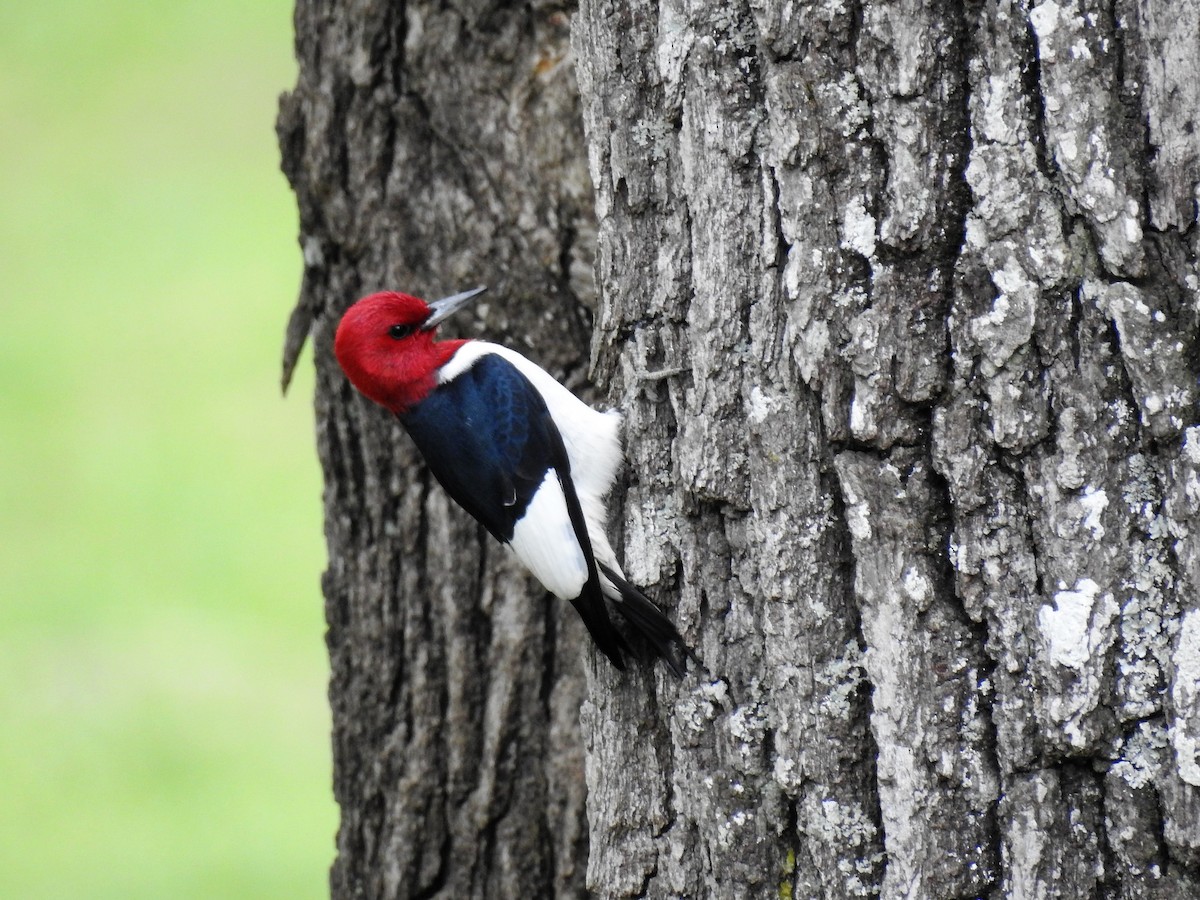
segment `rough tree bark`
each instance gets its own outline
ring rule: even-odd
[[[311,330],[317,370],[316,405],[318,448],[324,471],[329,566],[324,578],[332,677],[334,789],[342,814],[330,887],[334,897],[525,897],[582,895],[587,842],[578,711],[584,692],[581,627],[531,583],[431,480],[398,424],[351,391],[331,355],[333,332],[345,306],[366,292],[393,287],[432,297],[487,282],[492,292],[450,328],[524,348],[569,384],[582,383],[591,331],[593,217],[577,91],[569,61],[569,21],[559,4],[446,4],[371,0],[333,5],[300,0],[296,12],[299,84],[282,102],[278,125],[285,169],[298,197],[305,268],[301,297],[288,329],[285,373]]]
[[[578,896],[586,885],[600,897],[1200,897],[1200,262],[1200,1],[842,3],[838,0],[581,0],[571,28],[582,110],[575,107],[562,5],[365,3],[323,14],[306,2],[297,10],[301,80],[280,114],[286,167],[299,196],[307,270],[287,358],[312,326],[317,352],[319,445],[326,472],[337,794],[344,814],[333,878],[335,896]],[[348,392],[328,355],[331,330],[347,301],[382,282],[448,291],[479,279],[498,285],[495,303],[468,331],[533,340],[535,358],[574,376],[595,308],[592,369],[602,395],[625,408],[628,478],[615,502],[627,572],[668,607],[711,671],[677,682],[660,671],[618,674],[577,645],[578,629],[535,594],[429,483],[392,425]],[[578,268],[588,255],[595,198],[597,304]]]

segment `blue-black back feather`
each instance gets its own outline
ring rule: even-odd
[[[400,419],[424,457],[432,473],[454,499],[486,527],[499,541],[510,542],[515,524],[521,518],[547,471],[556,465],[553,443],[546,429],[547,412],[540,396],[515,368],[497,356],[486,355],[452,381],[439,386]]]

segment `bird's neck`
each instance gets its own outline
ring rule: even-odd
[[[430,351],[421,365],[405,377],[398,379],[393,383],[385,404],[393,412],[400,415],[411,411],[428,397],[438,386],[438,373],[469,340],[463,339],[455,339],[435,342],[429,347]]]

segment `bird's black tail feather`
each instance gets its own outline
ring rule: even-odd
[[[636,655],[610,619],[602,592],[597,579],[593,578],[579,598],[573,599],[571,603],[580,616],[593,641],[618,670],[625,670],[624,654]]]
[[[675,626],[665,614],[636,587],[606,565],[599,563],[599,568],[621,594],[621,600],[613,603],[611,607],[619,612],[627,624],[649,644],[656,658],[660,658],[676,677],[682,678],[689,658],[700,667],[704,666],[696,655],[686,644]]]

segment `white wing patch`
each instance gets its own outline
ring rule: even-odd
[[[565,601],[578,598],[587,579],[587,565],[570,521],[564,495],[556,473],[550,469],[533,497],[524,516],[516,523],[510,546],[518,558],[549,591]]]

